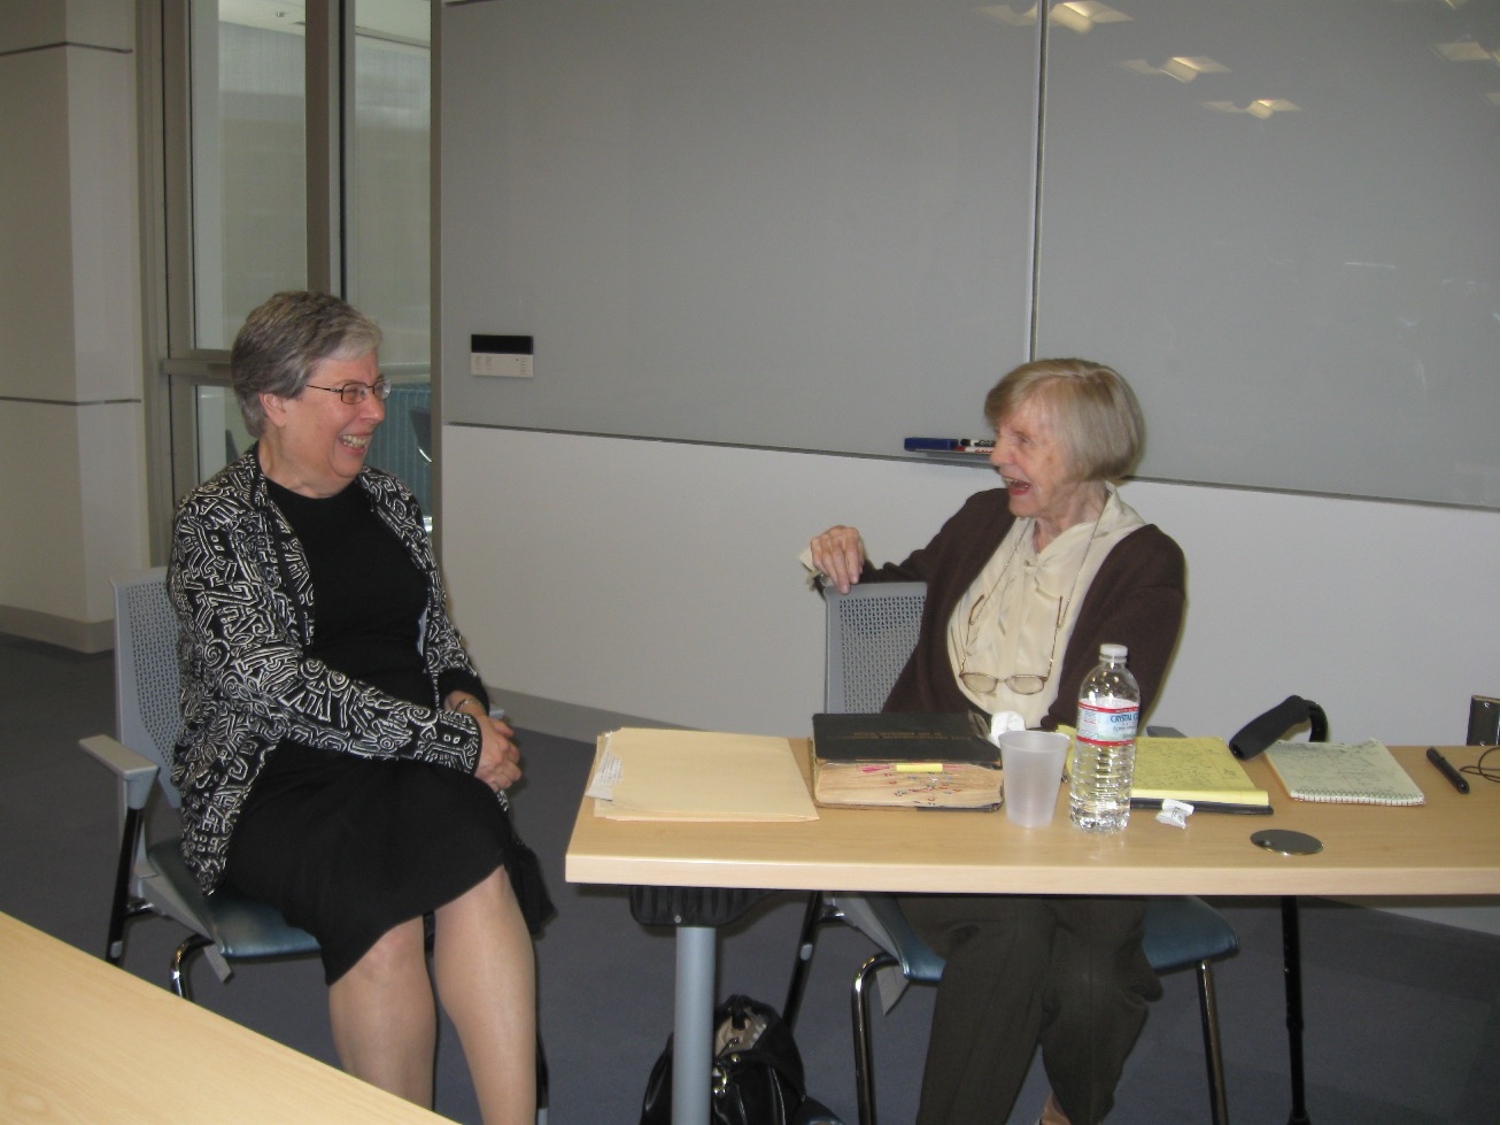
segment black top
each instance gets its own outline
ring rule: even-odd
[[[270,497],[285,516],[305,549],[314,583],[313,642],[306,651],[307,656],[409,702],[430,707],[439,707],[419,653],[420,619],[426,603],[426,584],[403,545],[372,509],[360,488],[347,488],[332,497],[321,499],[305,497],[268,480]]]

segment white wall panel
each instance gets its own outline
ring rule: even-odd
[[[884,561],[923,543],[968,494],[995,479],[982,469],[672,443],[447,426],[444,431],[443,552],[458,616],[488,682],[503,689],[690,726],[801,735],[821,698],[821,603],[803,585],[795,557],[810,535],[837,521],[861,526],[873,555]],[[1378,737],[1396,744],[1463,741],[1468,697],[1498,691],[1498,517],[1472,510],[1139,482],[1126,485],[1127,501],[1181,542],[1189,562],[1190,608],[1179,652],[1155,716],[1192,733],[1228,736],[1250,717],[1294,692],[1326,707],[1335,737]]]

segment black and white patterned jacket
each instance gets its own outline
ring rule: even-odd
[[[369,757],[406,757],[474,772],[481,740],[474,718],[438,709],[439,693],[461,687],[486,700],[484,689],[449,618],[437,563],[414,496],[396,477],[367,466],[356,479],[375,511],[405,545],[429,586],[420,647],[434,690],[434,707],[418,706],[387,695],[304,655],[313,635],[313,589],[305,550],[270,497],[255,447],[184,499],[175,518],[167,585],[180,625],[179,655],[184,721],[176,742],[171,778],[182,795],[183,856],[207,893],[223,876],[230,836],[249,791],[271,750],[286,737],[320,748]]]

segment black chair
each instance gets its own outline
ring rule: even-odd
[[[876,1112],[869,995],[871,984],[882,976],[899,991],[909,982],[936,983],[943,974],[943,960],[913,932],[893,895],[816,892],[809,899],[783,1014],[790,1025],[796,1019],[818,932],[826,923],[843,922],[860,930],[880,947],[858,969],[851,992],[859,1119],[862,1125],[876,1125]],[[846,595],[826,588],[826,711],[878,712],[916,642],[926,588],[923,583],[869,583],[853,587]],[[1220,1125],[1228,1120],[1222,1055],[1211,962],[1237,952],[1238,936],[1224,917],[1197,897],[1150,899],[1143,950],[1157,973],[1194,966],[1197,972],[1212,1121]]]

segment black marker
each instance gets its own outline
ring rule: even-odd
[[[1436,748],[1431,746],[1426,753],[1428,760],[1438,768],[1458,791],[1463,794],[1468,794],[1469,790],[1468,782]]]
[[[1274,811],[1270,805],[1254,805],[1230,803],[1193,801],[1194,812],[1218,813],[1246,815],[1272,815]],[[1130,798],[1130,807],[1157,810],[1162,808],[1163,802],[1161,798]]]

